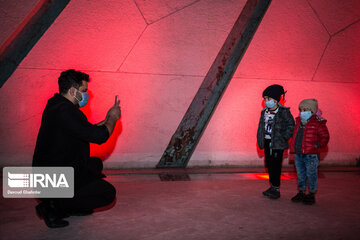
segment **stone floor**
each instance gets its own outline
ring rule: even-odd
[[[317,204],[310,206],[292,203],[290,199],[296,192],[296,174],[291,170],[284,172],[281,189],[281,198],[277,200],[269,200],[260,193],[268,187],[267,176],[262,169],[196,169],[167,171],[163,170],[137,170],[107,171],[108,180],[117,187],[117,203],[109,210],[98,210],[91,216],[69,218],[70,226],[60,229],[48,229],[42,220],[37,217],[34,210],[36,203],[34,199],[9,199],[1,198],[0,207],[0,239],[144,239],[148,240],[157,239],[187,240],[196,239],[227,239],[322,239],[326,240],[353,239],[360,239],[360,168],[326,168],[319,171],[319,189],[316,196]]]

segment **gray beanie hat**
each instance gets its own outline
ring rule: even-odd
[[[317,112],[318,108],[318,101],[315,99],[306,99],[302,101],[301,101],[299,105],[299,110],[300,108],[301,107],[306,108],[311,110],[314,115]]]

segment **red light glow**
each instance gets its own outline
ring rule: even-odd
[[[269,178],[269,177],[268,173],[242,173],[238,175],[241,175],[245,177],[243,178],[258,180],[268,180]],[[296,173],[282,173],[281,176],[281,180],[285,180],[296,179]]]

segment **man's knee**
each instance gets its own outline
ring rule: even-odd
[[[101,178],[103,177],[102,173],[103,167],[103,163],[101,159],[97,157],[90,157],[87,163],[87,170],[90,174],[90,175],[95,177],[97,178]]]
[[[107,205],[112,203],[115,200],[116,196],[116,191],[115,187],[111,184],[107,182],[106,181],[107,185],[106,183],[106,189],[104,193],[104,198],[106,202],[105,204]]]
[[[95,170],[100,171],[100,173],[103,169],[103,163],[101,159],[97,157],[90,157],[89,160],[88,165]]]

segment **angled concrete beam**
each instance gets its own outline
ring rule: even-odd
[[[34,8],[4,43],[0,48],[0,88],[4,84],[25,57],[62,11],[71,0],[40,0],[38,4]]]
[[[200,139],[202,134],[233,75],[260,23],[267,9],[270,4],[271,0],[248,0],[243,9],[211,67],[176,131],[172,137],[162,157],[157,165],[157,168],[185,168]]]

